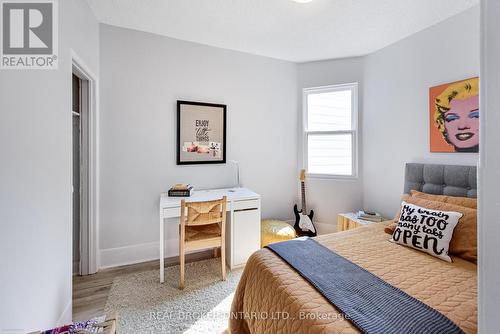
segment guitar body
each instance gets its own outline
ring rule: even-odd
[[[303,168],[300,175],[301,188],[302,202],[302,208],[299,212],[297,205],[294,205],[294,209],[295,221],[294,228],[298,237],[306,236],[313,237],[317,235],[317,232],[313,222],[314,211],[312,210],[307,214],[305,194],[305,171]]]
[[[317,233],[313,223],[312,222],[314,214],[314,210],[311,210],[309,214],[306,214],[302,213],[302,210],[298,211],[297,205],[294,205],[294,209],[295,221],[294,228],[296,232],[296,235],[300,237],[303,236],[313,237],[317,235]],[[313,230],[307,229],[308,230],[304,230],[300,227],[305,226],[311,226],[312,224]]]

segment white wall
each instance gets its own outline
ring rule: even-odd
[[[429,152],[428,88],[436,85],[479,75],[479,8],[475,7],[374,53],[365,57],[364,94],[364,108],[362,125],[363,137],[363,202],[365,208],[377,210],[389,217],[393,216],[397,210],[403,189],[404,167],[405,162],[416,162],[473,165],[477,163],[478,155],[473,153],[463,154],[453,153],[441,154]]]
[[[500,20],[500,2],[496,0],[483,0],[481,10],[482,18],[481,73],[481,130],[482,134],[480,146],[480,166],[479,170],[480,180],[479,207],[480,205],[479,230],[479,326],[480,333],[498,333],[498,320],[500,316],[500,268],[499,264],[500,250],[499,246],[500,234],[500,227],[498,216],[498,210],[500,206],[500,180],[498,172],[500,168],[500,133],[497,128],[500,123],[500,73]]]
[[[226,103],[228,107],[228,159],[240,160],[243,184],[263,195],[264,217],[291,218],[291,207],[297,200],[297,143],[301,143],[299,115],[301,88],[360,81],[360,115],[362,152],[359,180],[310,180],[308,195],[310,207],[316,210],[318,221],[333,225],[337,212],[365,207],[393,215],[402,189],[404,163],[408,161],[475,164],[476,154],[430,154],[428,148],[427,94],[429,86],[477,75],[479,70],[478,9],[472,9],[366,57],[295,65],[291,63],[176,40],[109,26],[101,26],[101,51],[99,60],[99,26],[84,0],[60,0],[60,68],[56,71],[2,71],[0,78],[0,147],[2,159],[0,178],[1,233],[0,238],[0,332],[15,333],[50,327],[61,321],[69,321],[71,306],[71,86],[70,47],[98,74],[101,61],[101,157],[100,245],[103,264],[157,257],[158,194],[176,182],[192,182],[200,188],[232,185],[234,172],[233,166],[179,167],[175,165],[175,100],[182,99]],[[498,198],[499,138],[496,129],[498,94],[490,94],[481,101],[486,107],[482,113],[481,218],[482,251],[481,266],[488,269],[481,276],[481,319],[489,320],[481,331],[492,332],[499,298],[497,291],[499,272],[495,250],[500,231],[494,221],[494,211],[500,204]],[[498,31],[498,2],[484,0],[488,50],[483,72],[482,92],[498,90],[500,43],[491,31]],[[167,255],[174,255],[178,245],[170,239]],[[412,125],[404,130],[397,125],[404,123]],[[169,231],[172,236],[177,233],[174,226]]]
[[[122,28],[101,25],[101,59],[100,178],[100,232],[101,266],[158,258],[159,222],[158,206],[159,194],[178,182],[192,183],[198,188],[229,186],[235,185],[235,170],[233,165],[175,166],[176,100],[180,99],[227,104],[227,159],[240,161],[242,184],[262,195],[262,212],[264,217],[292,218],[292,205],[296,200],[297,132],[297,73],[295,64],[288,62],[216,48]],[[174,238],[167,240],[167,256],[177,255],[177,225],[171,224],[167,232]]]
[[[97,74],[99,68],[98,47],[98,24],[84,0],[59,1],[60,32],[59,37],[59,70],[19,70],[0,71],[0,150],[1,154],[0,195],[1,230],[0,235],[0,333],[25,333],[32,330],[52,327],[58,322],[67,322],[71,320],[72,267],[71,228],[72,221],[71,210],[71,67],[70,48],[74,49]]]
[[[428,89],[436,85],[479,75],[479,9],[476,7],[364,57],[305,63],[298,65],[299,94],[304,88],[352,82],[360,82],[360,108],[359,117],[360,132],[359,179],[353,180],[309,179],[308,184],[308,206],[316,210],[318,222],[334,225],[337,213],[365,208],[378,211],[391,218],[397,210],[403,189],[405,162],[416,162],[473,165],[477,163],[478,154],[451,154],[429,153]],[[299,166],[302,161],[302,139],[299,137]],[[301,96],[299,96],[299,116],[302,108]],[[301,123],[297,131],[301,134]]]
[[[319,232],[332,232],[336,230],[336,218],[338,213],[353,211],[362,208],[362,183],[361,178],[362,162],[358,160],[360,168],[358,179],[321,179],[315,178],[306,180],[306,196],[309,208],[315,211],[315,222]],[[298,90],[299,126],[298,151],[299,167],[303,169],[303,159],[302,124],[302,89],[338,84],[359,82],[359,124],[361,124],[363,115],[363,57],[334,60],[313,62],[298,64]],[[358,133],[358,137],[360,150],[362,146],[362,134]],[[363,157],[360,151],[359,158]]]

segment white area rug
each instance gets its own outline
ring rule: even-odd
[[[159,284],[159,270],[126,275],[115,278],[105,309],[106,312],[117,311],[119,319],[118,333],[123,334],[129,334],[188,333],[220,333],[227,329],[229,314],[233,296],[240,278],[242,270],[228,272],[227,281],[221,281],[220,268],[220,259],[210,259],[186,264],[186,286],[184,290],[178,290],[179,272],[179,266],[167,268],[165,274],[165,283]]]

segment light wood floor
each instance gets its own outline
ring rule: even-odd
[[[103,270],[93,275],[83,276],[73,276],[73,321],[80,321],[87,320],[93,317],[99,316],[104,314],[104,309],[114,278],[122,275],[152,270],[159,270],[159,260],[113,268]],[[213,250],[204,251],[186,255],[186,263],[207,259],[214,256]],[[165,266],[173,266],[179,264],[179,257],[165,258]]]

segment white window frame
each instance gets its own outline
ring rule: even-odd
[[[307,172],[308,164],[308,138],[310,134],[352,134],[352,170],[351,175],[327,174],[307,173],[308,177],[322,179],[357,179],[358,177],[358,110],[359,106],[358,93],[358,82],[350,83],[308,88],[304,88],[302,96],[303,106],[302,110],[303,118],[303,167]],[[343,91],[346,90],[351,90],[352,106],[352,130],[328,131],[308,131],[308,96],[311,94],[325,93],[339,91]]]

